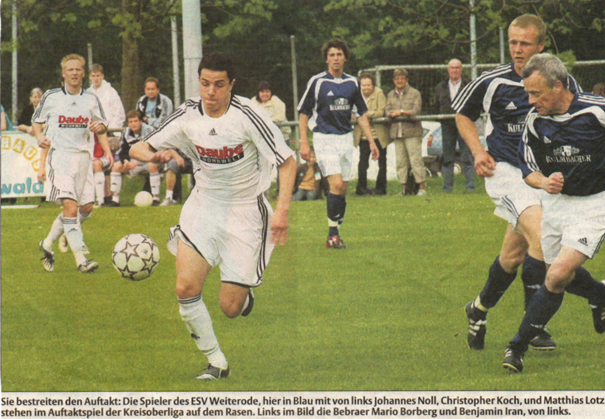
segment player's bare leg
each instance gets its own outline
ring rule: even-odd
[[[329,228],[328,238],[325,247],[339,249],[345,249],[346,247],[339,234],[339,226],[342,224],[346,210],[346,194],[348,187],[348,181],[344,181],[341,174],[336,174],[328,176],[329,189],[330,189],[327,199],[328,224]]]
[[[202,291],[204,283],[212,267],[197,251],[180,239],[178,243],[176,262],[176,291],[180,307],[180,314],[197,346],[208,358],[209,364],[205,371],[196,378],[208,380],[226,377],[229,373],[228,363],[220,347],[212,326],[212,320],[202,298]]]
[[[250,288],[228,283],[221,283],[220,294],[220,307],[224,314],[229,318],[237,318],[240,314],[245,315],[249,314],[248,308],[252,307],[248,305],[253,303],[252,291]],[[248,313],[244,313],[244,311],[248,311]]]

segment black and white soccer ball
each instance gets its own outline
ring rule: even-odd
[[[117,242],[113,249],[112,258],[113,265],[122,277],[135,281],[140,281],[146,279],[152,274],[159,264],[160,258],[160,252],[158,247],[154,241],[146,235],[139,233],[133,233],[125,236]]]

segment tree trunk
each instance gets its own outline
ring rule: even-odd
[[[134,109],[137,101],[144,91],[140,77],[140,66],[139,41],[130,31],[125,31],[122,38],[122,100],[127,112]]]

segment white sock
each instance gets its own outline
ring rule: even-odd
[[[64,232],[63,219],[63,214],[61,213],[54,221],[52,225],[51,229],[48,235],[44,240],[43,244],[44,248],[48,250],[52,249],[53,243],[59,239]]]
[[[166,199],[168,199],[172,200],[173,196],[173,190],[166,190]]]
[[[161,179],[161,175],[158,173],[154,174],[150,174],[150,180],[151,192],[154,200],[159,200],[160,193]]]
[[[193,339],[200,350],[207,355],[209,363],[218,368],[227,368],[228,364],[226,359],[220,348],[218,341],[213,330],[211,317],[203,301],[201,294],[197,296],[186,299],[179,299],[180,313],[182,318],[190,332]]]
[[[78,266],[83,263],[86,259],[83,253],[87,252],[87,249],[83,239],[83,234],[77,217],[63,217],[63,224],[64,230],[69,246],[73,253],[76,260],[76,263]]]
[[[103,171],[99,171],[101,172],[95,172],[94,175],[95,193],[96,197],[96,201],[98,204],[102,204],[104,202],[105,176]]]
[[[118,203],[120,202],[120,193],[122,185],[122,175],[119,173],[115,172],[111,172],[110,179],[111,177],[111,185],[110,189],[112,193],[112,200]]]
[[[78,221],[81,226],[92,214],[92,212],[87,214],[83,213],[80,208],[78,211]]]

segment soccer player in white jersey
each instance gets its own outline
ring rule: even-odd
[[[484,73],[463,88],[456,97],[452,105],[455,111],[458,130],[474,156],[476,173],[485,178],[486,191],[496,206],[494,213],[508,222],[501,250],[489,270],[488,278],[483,289],[474,301],[469,302],[466,307],[469,329],[467,339],[470,349],[480,350],[484,348],[488,310],[495,306],[516,277],[517,269],[523,264],[522,278],[525,295],[525,307],[545,279],[545,267],[540,241],[541,205],[541,193],[525,184],[518,164],[517,147],[520,142],[526,116],[531,107],[520,74],[529,59],[543,50],[546,36],[546,26],[538,16],[526,14],[514,19],[508,28],[509,50],[513,62]],[[541,330],[531,343],[535,350],[553,350],[557,346],[547,330]],[[481,144],[474,122],[484,111],[489,116],[486,126],[487,151]],[[578,90],[574,80],[570,77],[574,90]]]
[[[253,288],[261,285],[263,273],[275,244],[284,244],[287,236],[289,206],[295,177],[296,165],[292,151],[287,145],[279,128],[273,123],[269,114],[253,105],[251,100],[231,94],[235,82],[233,62],[227,54],[215,52],[204,56],[199,65],[200,97],[190,98],[162,123],[158,129],[130,149],[130,156],[140,161],[165,162],[172,158],[171,149],[178,149],[192,159],[196,186],[182,208],[179,224],[172,228],[168,247],[176,256],[176,289],[181,315],[198,347],[208,358],[209,366],[196,378],[207,380],[227,377],[230,369],[213,330],[211,318],[202,297],[202,289],[212,266],[221,265],[220,307],[227,317],[248,316],[254,304]],[[282,189],[274,213],[264,194],[271,184],[271,168],[278,165]]]
[[[346,194],[350,177],[354,146],[353,129],[350,118],[353,114],[369,143],[373,160],[378,160],[379,152],[374,140],[367,115],[367,107],[357,78],[345,73],[344,66],[349,56],[349,49],[343,40],[331,40],[322,46],[322,54],[329,69],[312,77],[307,84],[307,88],[299,104],[300,154],[303,159],[309,161],[311,152],[308,140],[308,129],[313,130],[313,144],[318,164],[322,173],[328,180],[330,190],[327,196],[327,210],[329,231],[325,247],[343,250],[346,246],[340,236],[339,225],[343,222],[346,209]]]
[[[92,272],[98,268],[98,263],[85,258],[88,251],[84,241],[81,225],[90,215],[93,209],[94,197],[94,189],[92,159],[94,140],[89,131],[95,133],[108,161],[113,164],[113,157],[106,134],[107,123],[98,97],[82,88],[85,71],[85,59],[75,53],[64,57],[61,62],[64,87],[47,90],[32,118],[32,126],[42,152],[41,167],[37,178],[42,182],[46,174],[44,163],[47,159],[50,187],[47,193],[48,201],[61,201],[63,211],[54,222],[48,235],[39,245],[43,255],[42,262],[46,271],[54,271],[54,255],[52,245],[64,232],[75,259],[79,271],[83,273]]]
[[[503,366],[513,372],[521,372],[523,368],[523,357],[530,341],[539,331],[543,329],[561,306],[565,291],[587,298],[593,310],[593,324],[598,333],[605,333],[605,283],[596,281],[582,265],[586,261],[594,257],[605,240],[605,99],[588,93],[574,93],[568,89],[568,75],[564,64],[555,56],[548,54],[540,54],[532,57],[522,71],[524,81],[530,104],[534,106],[528,115],[522,141],[518,148],[520,164],[526,183],[532,187],[546,192],[542,201],[543,214],[542,223],[542,247],[547,268],[546,281],[531,299],[517,334],[511,341],[506,351]]]

